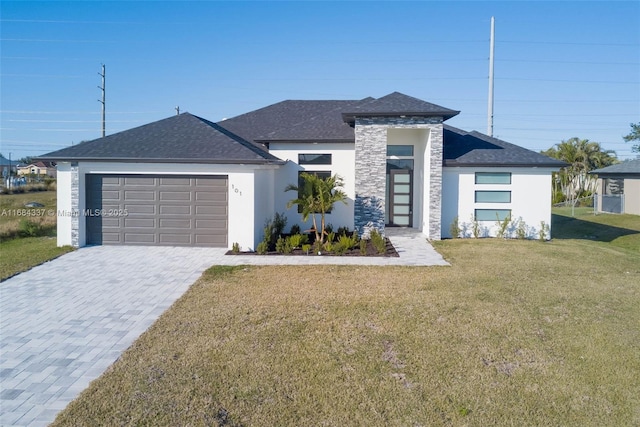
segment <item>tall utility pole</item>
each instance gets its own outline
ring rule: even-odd
[[[493,123],[494,91],[494,48],[495,20],[493,16],[491,18],[490,47],[489,68],[489,83],[488,106],[488,121],[487,132],[488,136],[493,136]]]
[[[102,137],[105,137],[106,133],[106,117],[105,102],[106,98],[105,93],[105,66],[106,65],[102,64],[102,72],[98,73],[102,78],[102,85],[97,88],[101,89],[102,95],[101,100],[97,100],[102,104]]]

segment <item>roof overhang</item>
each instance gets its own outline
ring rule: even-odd
[[[445,111],[430,112],[427,114],[424,112],[413,112],[409,111],[405,112],[353,112],[346,112],[342,113],[343,122],[350,123],[355,122],[355,119],[359,117],[385,117],[389,118],[394,117],[442,117],[444,122],[445,121],[459,114],[461,111],[450,110]]]
[[[37,159],[41,160],[61,162],[105,162],[114,163],[118,162],[127,163],[168,163],[191,164],[233,164],[242,165],[246,164],[255,165],[284,165],[286,162],[282,160],[271,160],[249,159],[245,160],[227,159],[196,159],[188,158],[178,159],[156,158],[110,158],[88,157],[62,158],[48,157],[38,157]]]

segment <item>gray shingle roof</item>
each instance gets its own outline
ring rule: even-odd
[[[441,116],[445,120],[459,114],[459,111],[453,110],[434,104],[398,92],[394,92],[383,97],[366,102],[362,102],[354,106],[355,108],[345,110],[343,113],[343,119],[348,122],[353,122],[356,116],[366,116],[370,117],[377,116],[397,116],[401,115],[412,116]]]
[[[284,141],[325,140],[339,140],[354,141],[354,130],[342,120],[341,114],[344,109],[361,102],[367,102],[374,98],[367,98],[359,101],[353,100],[287,100],[219,122],[219,125],[247,139],[255,142]]]
[[[640,158],[635,160],[630,160],[613,165],[603,168],[591,171],[590,174],[597,174],[600,176],[605,176],[612,175],[610,176],[629,175],[640,175]]]
[[[282,163],[279,159],[238,136],[212,122],[187,113],[175,116],[101,138],[89,141],[40,156],[39,159],[72,161],[76,160],[96,160],[160,162],[227,163]]]
[[[452,167],[456,166],[463,167],[481,166],[502,167],[546,167],[559,168],[567,165],[566,163],[504,141],[483,134],[476,131],[468,132],[444,124],[444,146],[443,165]]]

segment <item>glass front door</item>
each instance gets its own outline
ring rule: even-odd
[[[408,169],[390,169],[388,177],[389,178],[387,187],[388,191],[387,197],[388,209],[388,224],[392,226],[408,227],[412,227],[412,192],[413,188],[412,177],[412,170]]]

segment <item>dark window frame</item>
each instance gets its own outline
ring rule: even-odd
[[[332,165],[332,153],[298,153],[298,165]],[[312,157],[311,159],[307,159],[304,157]]]

